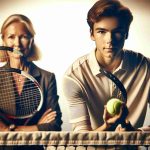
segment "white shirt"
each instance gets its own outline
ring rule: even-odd
[[[103,116],[104,106],[111,97],[114,90],[116,88],[114,83],[100,72],[100,67],[97,62],[95,54],[95,50],[90,53],[76,60],[69,68],[66,72],[64,76],[63,83],[63,89],[64,95],[69,105],[70,115],[70,123],[72,123],[74,131],[87,130],[93,130],[99,127],[103,124]],[[127,105],[129,112],[128,118],[133,126],[137,128],[142,127],[145,117],[148,103],[150,103],[150,63],[149,59],[138,53],[132,51],[124,50],[124,56],[122,61],[120,65],[113,73],[123,84],[127,92],[128,99],[127,100]]]

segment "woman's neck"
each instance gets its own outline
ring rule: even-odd
[[[28,68],[27,63],[24,62],[19,59],[17,60],[10,60],[10,67],[13,68],[19,69],[22,70],[27,70],[27,66]]]

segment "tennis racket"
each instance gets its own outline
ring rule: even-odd
[[[21,70],[13,68],[1,67],[0,68],[0,113],[1,117],[0,118],[5,121],[6,124],[14,123],[13,120],[18,119],[26,119],[26,122],[23,124],[27,124],[34,115],[41,109],[43,102],[43,95],[42,90],[37,80],[27,73]],[[15,51],[11,48],[7,47],[0,47],[0,50],[5,50]],[[4,61],[4,56],[3,59]]]
[[[114,75],[110,72],[107,71],[102,68],[100,70],[101,73],[114,82],[117,88],[117,89],[115,93],[115,98],[119,98],[122,99],[122,100],[125,104],[127,101],[127,93],[125,88],[121,81]]]

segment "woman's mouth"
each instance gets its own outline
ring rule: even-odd
[[[21,55],[19,56],[23,56],[23,53],[21,51],[14,48],[13,52],[16,54]]]

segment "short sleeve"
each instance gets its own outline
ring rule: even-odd
[[[84,93],[82,85],[74,79],[70,78],[72,77],[65,76],[63,80],[63,86],[62,84],[63,90],[63,96],[67,101],[69,107],[70,117],[70,122],[72,125],[74,131],[78,131],[85,130],[83,131],[91,130],[90,118],[89,115],[86,103],[86,98],[87,100],[86,94]]]

